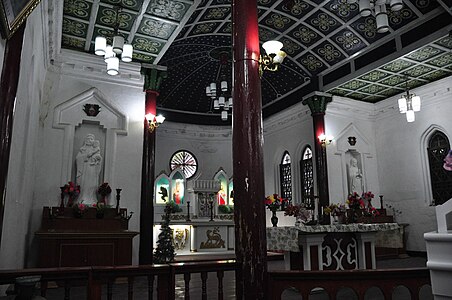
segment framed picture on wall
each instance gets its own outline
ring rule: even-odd
[[[40,0],[1,0],[0,10],[1,26],[1,34],[4,39],[9,39],[19,27],[26,19],[37,5],[39,4]]]

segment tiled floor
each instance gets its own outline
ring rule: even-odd
[[[377,268],[397,268],[420,267],[425,267],[427,259],[419,257],[408,257],[399,259],[390,259],[377,261]],[[224,299],[235,299],[235,278],[233,272],[226,272],[224,279]],[[134,299],[147,299],[147,287],[145,278],[136,278],[134,286]],[[196,300],[201,299],[201,282],[199,274],[193,274],[190,284],[190,298]],[[207,285],[208,300],[217,299],[217,280],[215,274],[209,274]],[[115,284],[113,290],[113,299],[118,300],[127,299],[127,284]],[[61,288],[48,289],[47,300],[57,300],[64,299],[64,290]],[[71,289],[71,299],[86,299],[86,288],[75,287]],[[184,282],[182,276],[178,276],[176,284],[176,295],[177,299],[184,299]],[[281,260],[273,260],[269,259],[268,266],[268,270],[279,270],[284,269],[284,262]],[[283,295],[283,300],[290,300],[301,299],[301,297],[296,291],[290,290],[286,290]],[[311,294],[309,300],[327,300],[328,296],[320,290]],[[335,299],[340,300],[351,300],[355,299],[346,289]],[[408,300],[411,298],[402,291],[395,291],[395,296],[394,300]],[[420,299],[425,300],[433,299],[430,290]],[[375,294],[366,298],[366,300],[382,299]],[[107,292],[104,288],[104,294]]]

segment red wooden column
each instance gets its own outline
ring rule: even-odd
[[[266,279],[267,273],[266,250],[265,208],[264,203],[265,194],[263,158],[263,136],[262,119],[261,84],[258,72],[258,60],[260,52],[256,1],[233,0],[232,4],[233,16],[233,54],[234,58],[233,73],[234,82],[233,87],[234,106],[233,111],[233,160],[234,194],[235,246],[236,258],[240,266],[236,274],[236,299],[266,299]]]
[[[155,158],[156,128],[152,133],[149,129],[149,124],[145,117],[144,120],[142,165],[141,196],[140,207],[140,234],[139,261],[139,265],[152,264],[153,258],[153,234],[154,212],[153,202],[154,192],[155,170]],[[166,70],[161,70],[153,68],[145,68],[143,67],[141,71],[145,78],[144,86],[144,90],[146,94],[145,103],[145,115],[151,113],[156,116],[156,111],[158,92],[162,79],[166,77]]]
[[[325,126],[324,117],[327,104],[332,101],[332,96],[328,94],[316,92],[304,99],[302,103],[309,106],[313,120],[315,155],[317,187],[319,199],[319,210],[316,214],[320,214],[323,206],[328,206],[329,204],[328,178],[326,149],[320,142],[318,136],[325,133]]]
[[[0,82],[1,82],[0,91],[0,246],[1,242],[6,192],[6,182],[8,170],[12,133],[14,110],[20,70],[20,63],[25,25],[25,21],[6,43],[4,54],[4,59]]]

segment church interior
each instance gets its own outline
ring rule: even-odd
[[[323,272],[357,269],[372,271],[384,256],[422,256],[431,263],[417,273],[431,285],[435,299],[452,299],[452,289],[443,283],[452,277],[450,261],[452,222],[452,169],[450,141],[452,128],[452,1],[448,0],[127,0],[33,0],[25,1],[1,1],[2,35],[0,42],[1,81],[0,144],[0,285],[0,299],[19,269],[103,266],[136,266],[171,262],[170,257],[235,259],[239,264],[209,265],[212,270],[236,271],[236,299],[270,299],[280,292],[276,285],[297,286],[295,277],[313,289],[328,281]],[[326,215],[325,207],[351,212],[354,192],[363,201],[360,208],[368,211],[343,226],[335,214]],[[267,278],[267,250],[280,255],[286,270],[306,270],[292,277],[270,272]],[[285,214],[284,206],[308,211],[303,219]],[[352,239],[335,237],[337,227],[352,231]],[[353,254],[336,255],[342,241]],[[326,243],[328,236],[338,246],[336,253]],[[172,235],[166,247],[160,233]],[[158,299],[173,299],[163,294],[164,284],[158,293]],[[148,267],[152,275],[159,276],[159,268]],[[172,266],[180,274],[185,274],[182,265]],[[308,273],[320,274],[317,283]],[[193,262],[192,270],[204,270]],[[353,283],[352,272],[345,276]],[[165,290],[172,289],[170,279]]]

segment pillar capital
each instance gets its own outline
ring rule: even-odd
[[[165,67],[159,66],[155,66],[149,65],[151,66],[142,66],[140,73],[145,76],[144,77],[144,85],[143,90],[147,92],[149,91],[153,91],[157,92],[160,88],[161,83],[163,79],[167,78],[167,68]]]
[[[303,98],[302,102],[304,105],[308,105],[311,111],[311,115],[321,114],[325,114],[327,104],[332,101],[332,95],[330,94],[325,93],[321,92],[314,92],[310,94]]]

